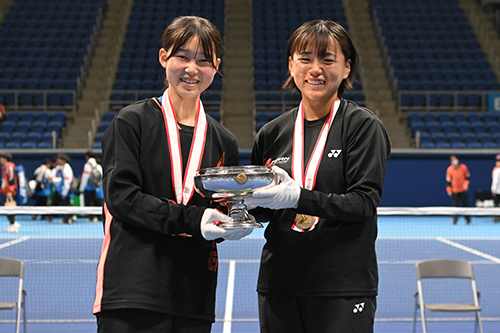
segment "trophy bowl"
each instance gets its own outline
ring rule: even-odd
[[[277,184],[278,180],[278,176],[272,171],[271,167],[250,165],[246,166],[218,167],[201,169],[197,171],[194,182],[195,188],[200,195],[225,204],[229,210],[229,215],[235,221],[230,223],[222,222],[217,225],[224,228],[261,228],[262,224],[258,223],[250,216],[244,203],[244,199],[251,196],[254,190],[271,187]]]

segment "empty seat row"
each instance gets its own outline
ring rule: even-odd
[[[47,122],[52,120],[61,121],[65,124],[67,115],[67,112],[62,110],[56,111],[49,111],[45,110],[37,111],[30,110],[20,111],[16,110],[12,110],[7,113],[7,120],[16,122],[21,121],[27,121],[31,122],[36,121],[43,121]],[[1,128],[1,122],[0,125]]]
[[[18,106],[23,106],[44,107],[48,106],[59,107],[57,106],[70,108],[74,106],[75,102],[75,92],[60,92],[56,91],[42,92],[22,92],[18,91],[16,92],[0,92],[0,103],[4,105],[13,107]]]
[[[24,133],[33,132],[42,133],[46,131],[50,131],[55,130],[59,132],[64,125],[63,121],[56,120],[48,121],[35,121],[31,122],[27,121],[22,121],[16,122],[7,120],[1,124],[0,128],[3,133]]]
[[[440,112],[432,111],[419,112],[411,111],[407,113],[408,124],[414,121],[421,121],[425,122],[434,121],[444,122],[451,121],[457,122],[464,121],[474,122],[477,121],[481,121],[486,123],[491,122],[500,122],[500,114],[495,112],[475,112],[477,111],[460,112],[438,111]]]

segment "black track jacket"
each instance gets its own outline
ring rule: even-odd
[[[377,294],[378,276],[375,243],[377,235],[377,217],[376,210],[381,197],[387,159],[390,153],[390,141],[383,125],[371,111],[343,98],[329,132],[314,190],[301,189],[298,209],[264,210],[263,214],[254,213],[259,221],[270,221],[265,233],[266,243],[263,249],[257,290],[262,293],[273,293],[315,296],[371,296]],[[291,162],[294,125],[298,108],[294,108],[263,127],[256,138],[252,153],[252,164],[264,164],[271,161],[291,174]],[[297,212],[320,217],[319,223],[312,231],[301,233],[290,230]],[[305,136],[313,134],[313,138],[305,139],[315,142],[318,134],[306,122],[304,128]],[[312,151],[304,151],[304,157],[307,161]]]
[[[94,313],[106,310],[134,308],[163,312],[167,314],[215,321],[215,291],[217,280],[217,250],[215,241],[207,241],[201,236],[200,223],[203,212],[210,202],[195,192],[188,205],[176,204],[172,186],[170,157],[163,116],[160,108],[153,98],[135,103],[120,110],[103,136],[103,186],[105,201],[105,236],[99,262]],[[218,165],[238,165],[239,153],[236,137],[207,114],[207,126],[206,143],[201,168],[212,167]],[[180,140],[186,139],[186,133],[180,130]]]

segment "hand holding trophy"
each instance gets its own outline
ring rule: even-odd
[[[263,225],[255,221],[248,212],[244,202],[246,198],[251,197],[253,192],[258,189],[267,188],[277,185],[278,177],[271,167],[250,165],[248,166],[218,167],[202,169],[198,170],[195,176],[195,188],[200,195],[221,202],[227,206],[229,210],[229,215],[235,222],[220,222],[218,226],[225,229],[234,228],[261,228]]]

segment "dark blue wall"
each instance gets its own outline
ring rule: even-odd
[[[444,152],[425,150],[400,150],[392,153],[388,161],[382,199],[379,206],[391,207],[406,206],[412,207],[427,206],[451,206],[451,200],[446,191],[446,169],[450,165],[449,156],[456,155],[461,162],[466,164],[471,174],[471,181],[469,195],[469,205],[474,206],[475,191],[489,191],[491,184],[491,172],[495,164],[495,157],[500,151],[488,151],[478,152],[462,151]],[[241,165],[250,164],[250,151],[240,151]]]
[[[383,194],[380,206],[392,207],[403,206],[417,207],[422,206],[450,206],[451,202],[445,190],[446,186],[445,178],[446,170],[449,165],[449,158],[453,153],[469,168],[471,175],[471,182],[469,196],[469,205],[474,206],[474,196],[476,191],[486,191],[490,189],[491,181],[491,172],[495,163],[495,157],[500,151],[484,152],[462,152],[402,151],[394,151],[388,161]],[[58,151],[50,150],[31,152],[18,151],[12,151],[14,163],[21,164],[25,167],[28,178],[32,178],[34,169],[39,166],[45,157],[56,155],[59,152],[63,152],[69,155],[75,176],[80,177],[83,169],[85,150],[73,151]],[[250,165],[250,150],[242,150],[240,154],[240,165]],[[96,151],[96,155],[100,157],[100,152]]]
[[[446,192],[446,169],[450,164],[449,157],[454,154],[459,158],[460,162],[466,164],[471,174],[469,196],[469,205],[474,206],[475,191],[488,191],[491,186],[491,173],[495,163],[495,157],[498,152],[474,153],[459,153],[455,151],[446,153],[416,152],[393,152],[387,164],[383,195],[380,206],[451,206],[451,201]]]

